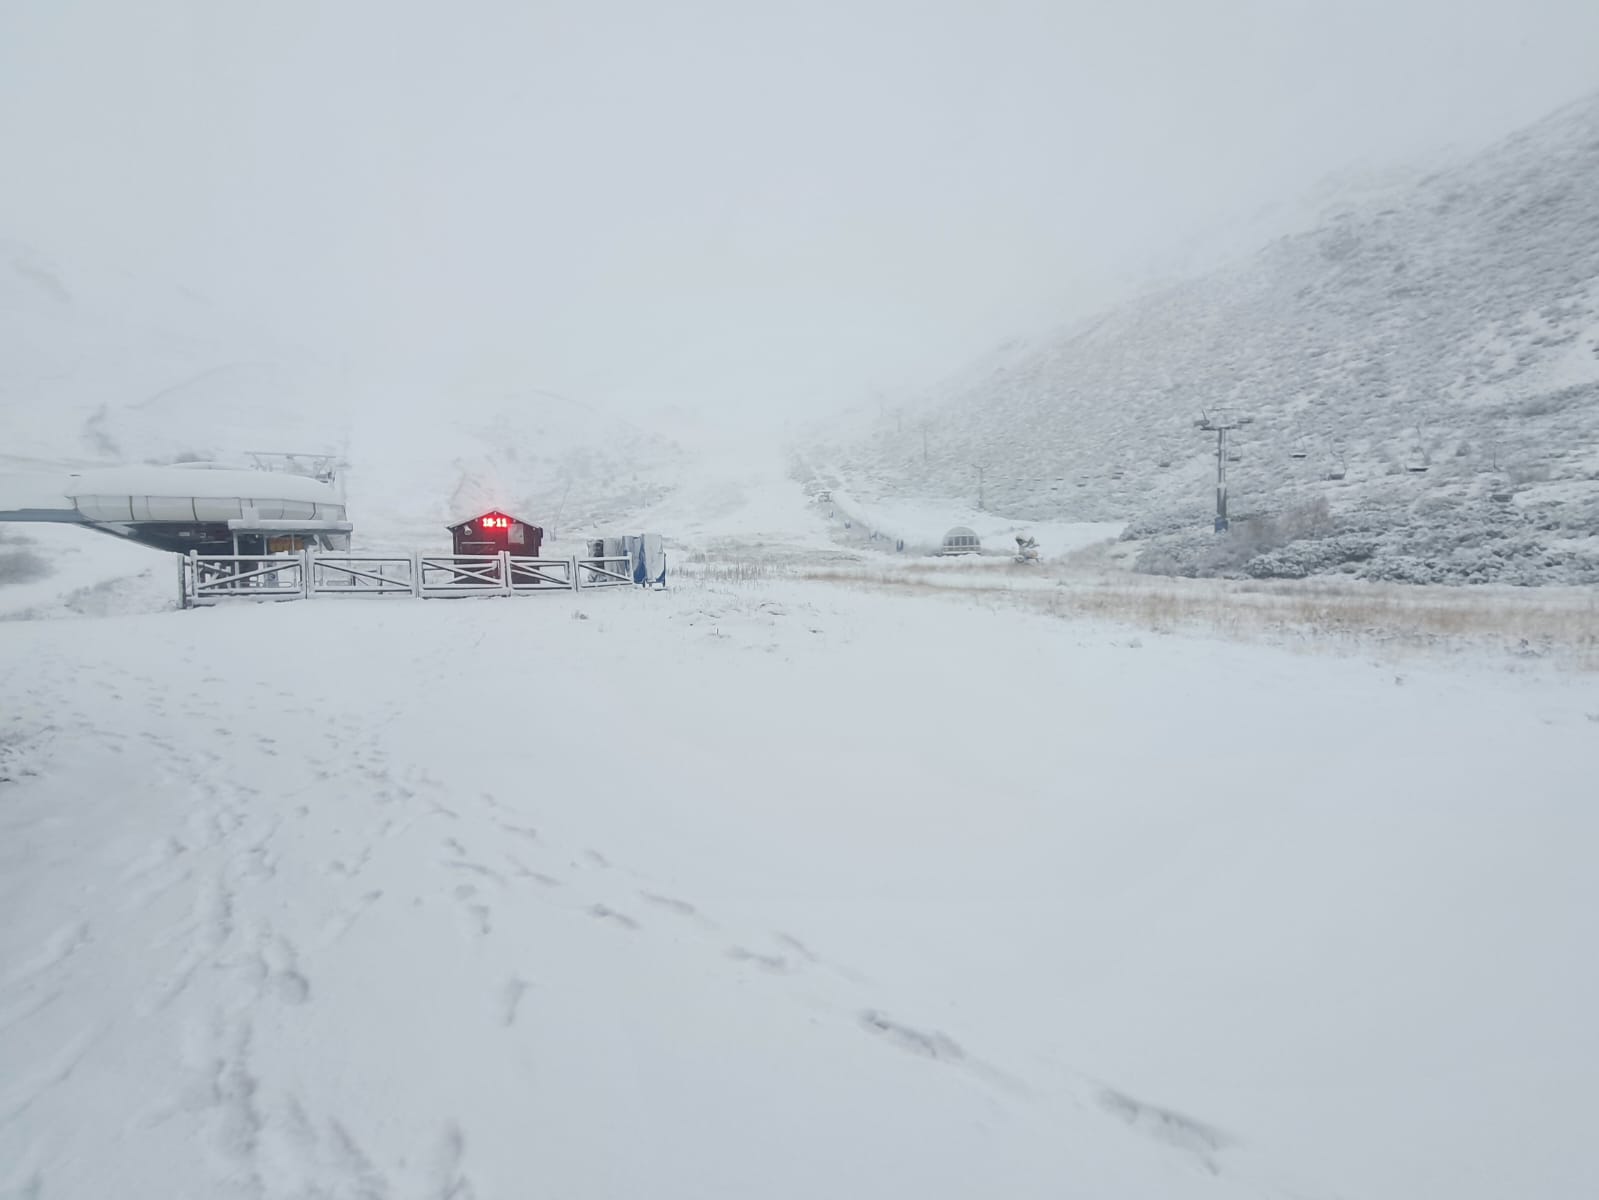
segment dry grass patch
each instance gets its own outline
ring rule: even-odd
[[[1599,596],[1590,589],[1515,589],[1416,587],[1325,582],[1278,582],[1147,579],[1136,577],[1060,577],[1050,581],[1019,567],[980,583],[973,574],[911,567],[893,571],[820,570],[797,573],[794,577],[911,595],[979,597],[1062,618],[1099,619],[1157,631],[1196,631],[1249,640],[1273,636],[1416,648],[1471,644],[1554,658],[1583,669],[1599,669]]]

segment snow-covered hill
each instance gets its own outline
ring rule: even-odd
[[[241,461],[248,451],[327,452],[342,457],[358,546],[441,541],[444,524],[468,508],[499,505],[575,534],[604,529],[668,495],[679,479],[682,450],[668,437],[635,426],[590,403],[506,379],[485,385],[435,371],[431,376],[393,364],[355,366],[276,340],[179,287],[56,260],[27,246],[0,244],[0,471],[180,459]]]
[[[909,411],[884,413],[871,434],[823,449],[857,492],[975,497],[980,466],[988,507],[1017,517],[1134,520],[1140,533],[1208,529],[1213,496],[1214,441],[1193,428],[1199,410],[1225,406],[1253,416],[1230,471],[1234,513],[1281,513],[1325,497],[1333,515],[1318,542],[1253,564],[1258,573],[1297,574],[1341,569],[1380,577],[1574,581],[1599,579],[1599,225],[1599,99],[1596,95],[1413,187],[1402,197],[1347,207],[1314,231],[1281,238],[1245,261],[1133,301],[1050,339],[1009,345],[952,379]],[[1176,537],[1157,549],[1170,569],[1192,569],[1211,539]],[[1253,555],[1234,553],[1227,563],[1246,570]]]

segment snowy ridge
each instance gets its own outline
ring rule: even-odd
[[[1009,346],[923,398],[919,409],[881,416],[872,436],[817,453],[839,463],[856,492],[973,498],[982,466],[989,506],[1019,519],[1136,520],[1144,534],[1207,527],[1214,470],[1212,443],[1192,427],[1199,410],[1229,405],[1256,418],[1236,441],[1242,457],[1231,468],[1234,513],[1277,513],[1321,498],[1370,538],[1346,557],[1310,562],[1310,573],[1345,567],[1383,577],[1467,577],[1474,561],[1486,580],[1579,582],[1599,579],[1599,485],[1599,170],[1599,96],[1576,104],[1462,164],[1430,175],[1400,198],[1358,205],[1312,232],[1282,238],[1247,260],[1135,301],[1040,344]],[[1488,539],[1505,553],[1454,555]],[[1181,539],[1171,547],[1177,569],[1192,562]]]

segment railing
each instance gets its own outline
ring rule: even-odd
[[[528,592],[577,591],[634,584],[632,559],[625,556],[557,559],[512,556],[507,553],[478,556],[430,555],[394,556],[328,555],[309,549],[297,554],[201,556],[195,551],[179,560],[182,601],[185,608],[235,599],[286,600],[332,595],[345,596],[409,595],[419,597],[501,596]]]

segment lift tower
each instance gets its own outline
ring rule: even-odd
[[[1227,510],[1228,495],[1226,473],[1229,433],[1233,430],[1252,423],[1253,416],[1237,415],[1226,409],[1203,411],[1195,424],[1198,429],[1217,434],[1217,468],[1215,532],[1220,533],[1229,530]]]

